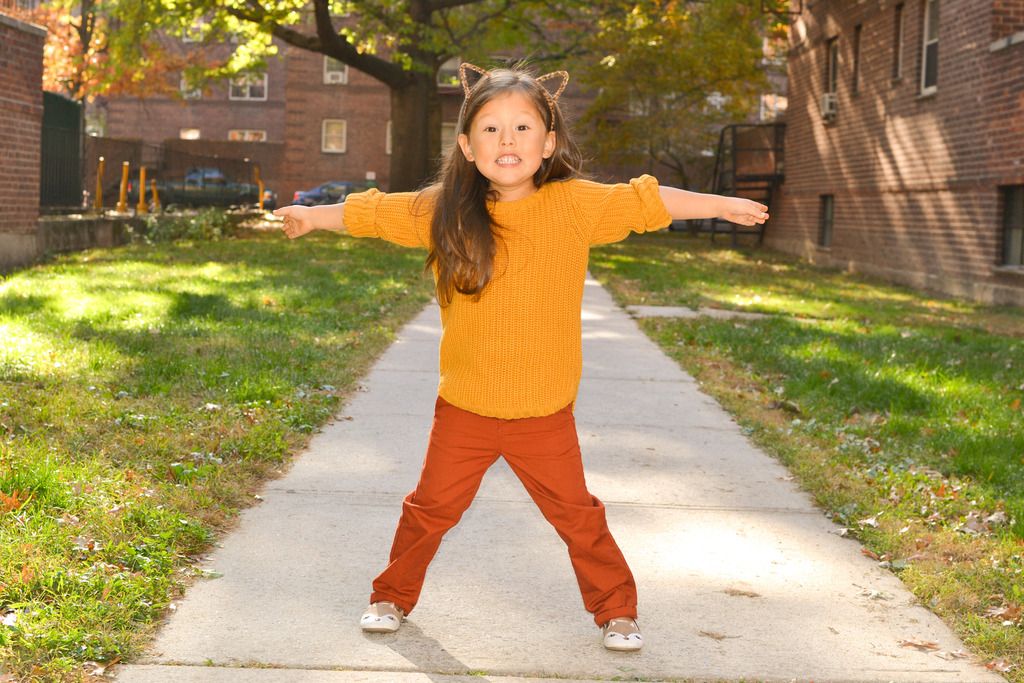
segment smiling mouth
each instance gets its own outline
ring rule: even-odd
[[[500,166],[513,166],[520,163],[521,159],[517,156],[511,155],[507,155],[500,157],[496,160],[496,164]]]

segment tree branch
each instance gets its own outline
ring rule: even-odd
[[[317,35],[313,36],[280,24],[271,18],[265,7],[257,0],[247,0],[248,11],[237,6],[227,5],[224,10],[239,19],[267,27],[272,35],[286,43],[302,49],[331,56],[365,73],[391,87],[403,87],[406,82],[406,77],[401,67],[373,55],[359,53],[348,41],[341,38],[334,29],[326,0],[314,0]]]
[[[439,10],[448,9],[471,4],[477,4],[480,0],[428,0],[423,3],[423,8],[428,15]]]

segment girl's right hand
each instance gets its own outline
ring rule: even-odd
[[[294,239],[315,230],[310,213],[310,207],[298,205],[293,205],[276,209],[273,214],[284,218],[283,231],[290,239]]]

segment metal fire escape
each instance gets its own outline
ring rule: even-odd
[[[768,206],[771,214],[773,197],[784,179],[783,147],[785,123],[767,124],[734,124],[724,127],[720,134],[711,191],[715,194],[744,197],[760,202]],[[702,232],[710,232],[713,242],[717,234],[730,234],[734,246],[741,235],[752,235],[757,237],[758,245],[763,241],[765,225],[743,226],[718,218],[702,221],[698,229]]]

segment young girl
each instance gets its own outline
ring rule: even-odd
[[[648,175],[620,184],[601,184],[580,178],[581,155],[565,124],[557,102],[569,78],[564,70],[536,78],[521,68],[484,70],[463,63],[460,75],[466,96],[457,126],[459,144],[448,153],[438,183],[419,192],[385,194],[374,189],[349,196],[343,204],[313,207],[291,206],[276,210],[290,239],[317,229],[342,231],[428,250],[426,263],[433,273],[441,313],[440,380],[429,444],[418,485],[406,498],[386,569],[374,580],[369,606],[359,623],[368,632],[395,632],[417,603],[425,573],[445,533],[457,523],[474,498],[486,469],[502,456],[566,544],[585,604],[602,630],[604,647],[620,651],[639,651],[643,643],[637,623],[637,596],[633,575],[608,529],[604,507],[586,488],[573,411],[582,368],[580,312],[590,246],[622,240],[631,233],[665,228],[674,219],[721,217],[747,226],[767,220],[767,206],[751,201],[661,187]],[[554,78],[558,88],[550,93],[543,84]],[[481,76],[471,87],[467,70]]]

